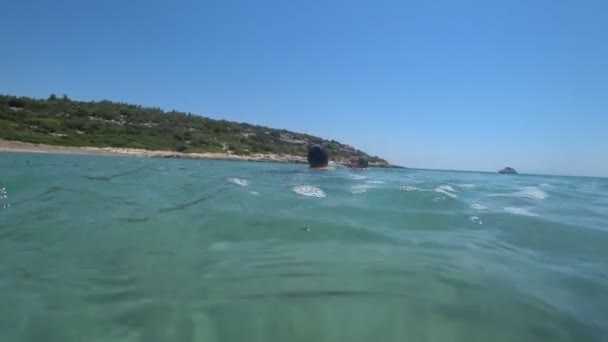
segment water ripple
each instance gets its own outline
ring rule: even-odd
[[[140,167],[125,171],[113,174],[100,176],[84,176],[82,177],[88,179],[92,180],[105,181],[110,181],[116,178],[136,173],[145,169],[149,168],[148,164]]]

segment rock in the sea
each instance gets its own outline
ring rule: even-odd
[[[517,172],[514,168],[508,167],[503,168],[505,169],[499,170],[499,173],[504,174],[517,174]]]

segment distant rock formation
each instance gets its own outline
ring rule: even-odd
[[[499,173],[504,174],[517,174],[517,171],[513,168],[509,167],[505,167],[504,169],[498,171]]]

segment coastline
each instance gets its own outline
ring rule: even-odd
[[[125,156],[155,158],[173,158],[192,159],[215,160],[286,163],[307,164],[307,160],[304,156],[273,154],[269,153],[265,154],[237,155],[230,153],[188,153],[164,150],[151,150],[132,148],[106,147],[80,147],[40,144],[0,139],[0,152],[29,153],[56,154],[85,155],[114,156]],[[398,168],[405,169],[405,167],[390,164],[378,163],[370,163],[369,167],[388,168]],[[343,161],[336,161],[338,163],[342,165]]]
[[[299,163],[299,164],[306,163],[306,159],[300,156],[272,154],[253,154],[244,156],[227,153],[186,153],[173,151],[159,150],[149,150],[133,148],[101,147],[77,147],[39,144],[6,140],[0,139],[0,152],[34,153],[57,154],[90,155],[123,156],[158,158],[173,158],[196,159],[219,160],[230,160],[260,162]]]

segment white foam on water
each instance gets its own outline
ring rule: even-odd
[[[478,210],[488,210],[488,207],[484,206],[480,204],[475,203],[470,205],[471,209]]]
[[[250,191],[249,193],[253,195],[258,196],[260,195],[260,193],[256,191]]]
[[[364,193],[367,192],[367,188],[358,186],[355,186],[351,187],[351,193],[356,194]]]
[[[6,188],[2,187],[1,189],[0,187],[0,201],[1,207],[5,209],[10,207],[10,205],[9,203],[5,203],[8,198]]]
[[[525,187],[520,191],[515,194],[522,197],[524,197],[537,200],[542,200],[546,199],[548,195],[541,189],[537,187]]]
[[[433,190],[436,192],[441,193],[448,196],[452,198],[456,198],[457,196],[457,195],[453,193],[456,192],[450,185],[440,185]]]
[[[469,219],[472,223],[476,224],[480,224],[481,226],[482,222],[481,219],[477,216],[470,216]]]
[[[504,208],[505,212],[515,215],[535,217],[540,215],[533,213],[529,211],[525,208],[515,207],[506,207]]]
[[[368,178],[365,176],[352,174],[351,173],[350,178],[357,180],[363,180]]]
[[[437,189],[441,189],[446,191],[455,192],[457,191],[452,187],[449,185],[441,185],[437,187]]]
[[[362,184],[364,185],[357,185],[351,186],[351,193],[356,194],[365,193],[369,189],[374,187],[366,184]]]
[[[368,180],[370,181],[366,181],[366,183],[371,184],[385,184],[385,182],[384,181],[374,180]]]
[[[412,186],[401,186],[400,189],[402,191],[417,191],[418,189],[416,187]]]
[[[249,185],[249,181],[244,179],[234,178],[230,178],[229,177],[228,182],[244,187],[245,187]]]
[[[494,193],[486,195],[486,197],[507,197],[511,196],[511,194],[499,193]]]
[[[538,186],[547,188],[550,187],[554,187],[548,183],[542,183]]]
[[[292,188],[292,191],[300,195],[304,196],[321,198],[325,198],[326,196],[325,192],[317,186],[307,185],[304,185],[300,186],[296,186]]]
[[[464,183],[466,184],[454,184],[454,185],[459,187],[462,188],[468,189],[472,189],[476,187],[476,185],[474,184]]]

